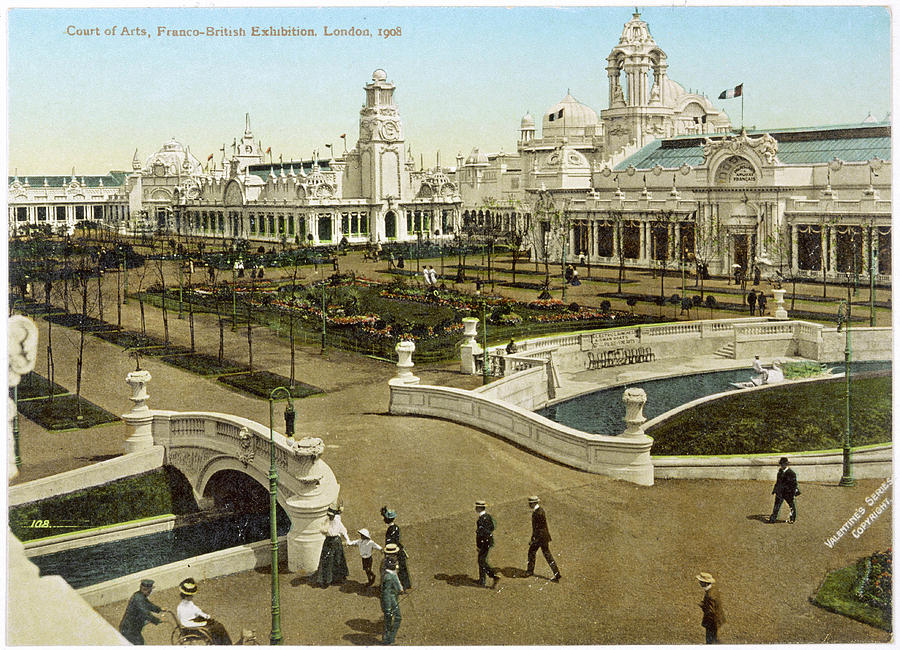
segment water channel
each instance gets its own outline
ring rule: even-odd
[[[621,398],[626,387],[643,389],[648,397],[643,410],[644,416],[649,420],[688,402],[710,395],[736,390],[730,383],[748,381],[754,373],[750,368],[737,369],[642,381],[631,384],[584,394],[539,410],[538,414],[559,423],[585,432],[606,435],[618,435],[624,431],[625,406]],[[891,369],[891,361],[874,361],[870,362],[851,362],[852,373]],[[833,363],[825,365],[832,369],[832,374],[844,373],[844,363]]]
[[[250,513],[212,514],[191,523],[176,526],[171,530],[63,551],[31,558],[32,562],[39,567],[41,575],[60,575],[74,588],[81,588],[144,570],[200,555],[267,539],[270,535],[269,513]],[[290,528],[290,519],[279,511],[278,524],[278,536],[286,534]]]

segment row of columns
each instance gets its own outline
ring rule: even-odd
[[[820,234],[822,255],[821,262],[826,272],[837,272],[837,232],[835,226],[822,225]],[[859,227],[862,239],[861,244],[862,259],[860,261],[861,272],[868,275],[870,272],[871,250],[873,246],[877,255],[879,248],[879,242],[880,234],[876,225],[866,227]],[[799,227],[819,226],[819,224],[791,224],[791,268],[794,273],[799,272]],[[875,273],[878,274],[877,261],[876,261]],[[842,226],[846,228],[855,226]]]
[[[659,222],[647,221],[638,221],[639,235],[639,256],[636,261],[648,264],[652,262],[653,248],[653,231]],[[668,250],[666,260],[680,259],[678,253],[681,249],[682,229],[681,222],[667,223],[668,233],[667,244]],[[592,260],[597,260],[601,258],[599,251],[600,229],[604,224],[599,221],[588,220],[588,248],[587,257]],[[612,228],[612,258],[618,257],[619,241],[623,234],[626,225],[613,223],[610,227]],[[577,256],[575,228],[570,228],[569,232],[568,249],[570,256]]]

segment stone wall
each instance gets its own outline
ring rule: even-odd
[[[483,429],[546,457],[583,470],[644,485],[652,485],[653,479],[649,453],[652,440],[643,434],[631,436],[607,436],[590,434],[555,423],[528,410],[472,391],[438,386],[412,385],[396,380],[390,380],[390,413],[397,415],[412,415],[436,417]]]
[[[652,457],[655,479],[717,479],[774,481],[778,470],[778,461],[782,454],[734,457],[730,456],[715,457],[707,456],[656,456]],[[789,455],[790,461],[798,476],[800,482],[811,481],[838,482],[842,475],[842,451],[834,450]],[[852,458],[853,475],[856,479],[889,477],[893,475],[892,460],[892,446],[888,444],[853,451]]]

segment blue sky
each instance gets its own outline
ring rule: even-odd
[[[174,136],[202,160],[243,133],[245,111],[250,113],[254,135],[278,157],[304,157],[347,134],[348,148],[355,144],[364,87],[375,68],[383,68],[397,88],[395,97],[417,164],[421,153],[431,166],[439,149],[444,165],[477,146],[485,151],[514,151],[520,118],[529,110],[537,119],[569,91],[598,112],[607,107],[606,58],[632,14],[633,7],[570,7],[534,7],[387,7],[232,9],[12,9],[8,15],[7,101],[10,170],[22,175],[44,173],[100,173],[113,169],[129,169],[135,148],[143,160]],[[761,128],[859,123],[870,112],[880,120],[891,108],[890,13],[884,7],[693,7],[649,6],[640,11],[658,45],[668,54],[669,78],[709,96],[739,124],[741,100],[716,100],[720,91],[744,83],[744,124]],[[317,37],[170,38],[157,36],[158,26],[181,29],[254,27],[301,26],[316,30]],[[325,37],[323,26],[369,28],[373,37]],[[377,29],[400,27],[402,35],[379,39]],[[151,36],[121,36],[122,27],[145,29]],[[67,28],[100,30],[100,35],[67,35]],[[102,34],[115,25],[116,36]]]

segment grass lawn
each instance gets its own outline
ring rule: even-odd
[[[89,428],[102,424],[118,421],[119,417],[83,398],[80,399],[83,419],[78,419],[78,408],[79,398],[72,394],[53,397],[52,401],[46,398],[21,401],[18,406],[19,413],[46,429],[52,431],[79,428]]]
[[[267,371],[257,371],[218,377],[218,381],[232,387],[262,398],[268,399],[272,390],[280,386],[289,387],[290,379]],[[325,393],[322,389],[295,380],[292,394],[293,398],[303,398],[312,395]],[[280,399],[284,394],[279,394]]]
[[[654,439],[653,455],[715,455],[777,453],[792,453],[811,450],[841,448],[843,439],[845,410],[845,381],[841,379],[780,386],[750,393],[740,393],[686,410],[646,432]],[[851,398],[852,442],[855,447],[892,441],[891,375],[880,376],[863,376],[853,379]]]
[[[879,608],[871,606],[856,599],[854,592],[858,573],[856,564],[829,573],[813,599],[814,603],[825,609],[891,632],[892,626],[891,615]]]
[[[68,394],[69,391],[62,386],[54,382],[52,383],[46,378],[34,372],[31,372],[21,379],[18,385],[18,400],[24,400],[49,397],[51,393],[56,396],[61,395]]]
[[[245,365],[230,361],[226,358],[219,362],[218,357],[199,353],[191,353],[187,350],[178,350],[176,354],[169,354],[162,356],[162,360],[166,363],[200,375],[217,375],[242,371],[247,369]],[[169,348],[170,352],[175,349]]]

